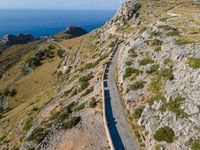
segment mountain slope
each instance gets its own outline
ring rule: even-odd
[[[1,80],[1,100],[7,106],[7,110],[1,110],[0,129],[1,137],[0,139],[1,149],[50,149],[110,149],[103,121],[103,106],[102,87],[105,65],[114,51],[119,48],[119,57],[115,59],[117,68],[116,75],[116,81],[128,120],[135,138],[141,146],[141,149],[153,150],[164,149],[175,149],[179,150],[186,149],[198,149],[200,136],[199,127],[199,81],[200,43],[199,39],[200,35],[200,28],[199,1],[183,0],[178,1],[172,0],[141,0],[130,0],[122,5],[116,15],[101,28],[86,35],[78,38],[67,40],[59,39],[57,43],[53,38],[42,41],[32,49],[26,48],[25,54],[20,56],[20,58],[6,69]],[[5,55],[6,50],[1,56]]]

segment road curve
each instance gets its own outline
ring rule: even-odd
[[[139,150],[139,147],[133,136],[125,114],[123,106],[121,101],[119,92],[117,86],[115,82],[116,65],[116,61],[119,53],[120,47],[121,46],[118,46],[115,51],[112,55],[108,63],[107,63],[103,79],[104,80],[103,82],[104,92],[103,92],[105,100],[105,114],[106,116],[109,133],[112,141],[113,146],[115,150]]]

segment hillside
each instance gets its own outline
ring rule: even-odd
[[[114,17],[102,27],[92,32],[82,36],[70,39],[66,39],[59,34],[46,39],[37,40],[27,44],[13,45],[0,53],[0,66],[1,72],[0,91],[0,150],[9,149],[22,149],[60,150],[69,149],[77,150],[106,149],[112,149],[112,141],[115,147],[115,140],[112,136],[113,131],[109,127],[114,122],[114,126],[119,133],[119,138],[123,136],[120,130],[131,129],[134,140],[134,150],[137,146],[145,150],[159,150],[163,149],[170,150],[200,150],[200,128],[199,124],[200,102],[199,88],[200,82],[200,5],[199,1],[185,0],[150,0],[130,0],[123,4]],[[119,106],[122,100],[124,112],[129,124],[122,129],[118,128],[118,118],[110,119],[107,110],[108,106],[106,95],[101,92],[108,90],[113,91],[113,81],[117,86],[114,92],[119,91],[118,102],[109,104],[109,112],[123,114]],[[109,100],[118,94],[110,93]],[[127,149],[123,141],[128,141],[125,136],[121,141]]]

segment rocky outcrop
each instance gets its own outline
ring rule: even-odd
[[[88,33],[87,31],[82,28],[78,26],[70,26],[70,27],[66,29],[63,33],[68,34],[72,37],[76,37],[81,36]]]
[[[169,126],[174,131],[177,138],[173,143],[160,142],[162,149],[168,149],[185,150],[189,148],[187,144],[190,138],[199,137],[200,133],[195,127],[199,127],[200,118],[199,117],[200,112],[199,109],[199,91],[200,77],[199,79],[200,70],[192,68],[188,65],[188,58],[200,58],[200,43],[191,43],[179,45],[176,43],[185,32],[177,31],[179,34],[171,36],[163,28],[174,29],[168,25],[160,21],[151,25],[141,34],[136,33],[136,34],[128,39],[126,45],[122,48],[123,50],[120,56],[119,81],[123,88],[124,103],[132,116],[135,114],[135,110],[139,107],[143,109],[141,116],[137,123],[140,126],[145,127],[146,131],[141,131],[141,135],[146,138],[143,139],[147,150],[153,150],[156,146],[156,140],[154,139],[154,135],[157,130],[165,126]],[[137,69],[141,72],[138,75],[132,76],[128,79],[124,79],[127,73],[127,68]],[[166,68],[172,71],[173,77],[172,79],[166,79],[161,75]],[[153,65],[157,65],[158,67],[155,73],[149,72]],[[175,105],[175,99],[180,96],[182,100],[177,106],[177,101]],[[145,84],[140,87],[136,87],[135,84],[141,81]],[[144,64],[140,63],[143,61],[149,61]],[[155,44],[159,45],[157,50]],[[182,116],[179,116],[180,111]],[[168,107],[167,108],[163,110],[164,107]],[[150,59],[153,59],[152,63]],[[142,103],[146,103],[143,106]]]
[[[14,44],[23,44],[33,41],[33,39],[34,39],[32,35],[28,34],[21,34],[17,35],[5,35],[3,39],[1,40],[0,41],[0,51],[13,45]]]

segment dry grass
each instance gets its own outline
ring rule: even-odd
[[[69,63],[73,63],[74,61],[75,56],[76,52],[80,45],[82,40],[85,39],[83,38],[87,36],[85,35],[83,35],[83,36],[67,40],[62,40],[64,41],[60,42],[60,44],[69,49],[71,49],[69,59]]]
[[[23,119],[23,123],[29,115],[36,115],[36,112],[33,112],[33,108],[37,108],[40,109],[45,106],[45,104],[49,102],[57,93],[56,87],[57,83],[57,78],[52,74],[56,71],[61,59],[57,56],[52,59],[48,59],[44,60],[42,65],[34,70],[32,74],[25,76],[21,79],[21,66],[33,52],[33,50],[25,55],[14,65],[7,71],[7,75],[3,81],[1,81],[0,89],[2,89],[9,84],[14,81],[13,87],[17,90],[17,95],[14,97],[8,99],[10,111],[4,114],[4,117],[0,121],[0,135],[7,135],[6,140],[11,140],[11,145],[20,142],[19,137],[23,131],[19,127]]]

